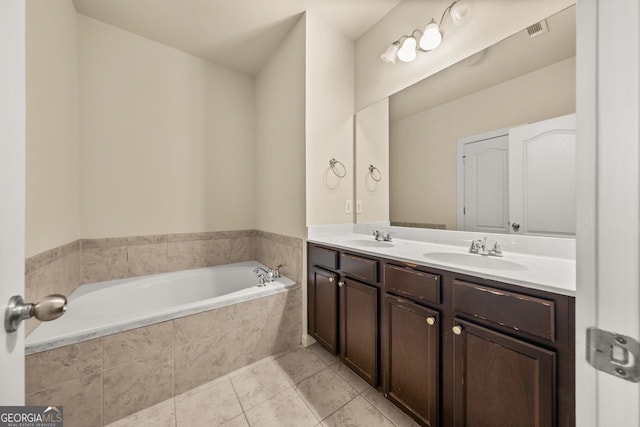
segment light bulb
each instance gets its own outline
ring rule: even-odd
[[[382,54],[380,58],[385,62],[388,63],[395,64],[396,62],[397,55],[400,48],[400,44],[397,40],[389,46],[386,51]]]
[[[442,35],[437,24],[432,20],[425,28],[423,35],[420,40],[420,48],[426,51],[432,50],[438,47],[442,40]]]
[[[458,26],[464,25],[470,19],[472,10],[472,3],[468,0],[459,0],[452,5],[450,11],[450,15],[454,24]]]
[[[417,54],[416,50],[417,42],[414,37],[407,37],[398,51],[397,56],[401,61],[406,62],[410,62],[415,59]]]

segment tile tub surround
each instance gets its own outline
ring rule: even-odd
[[[28,258],[25,263],[25,301],[32,302],[52,293],[69,295],[82,284],[218,265],[254,260],[271,267],[282,264],[282,273],[298,283],[302,282],[302,239],[255,230],[232,231],[136,236],[117,238],[81,239]],[[31,319],[26,322],[26,336],[38,325],[39,321]]]
[[[65,426],[105,425],[180,395],[264,358],[295,348],[300,345],[302,310],[302,293],[299,285],[288,291],[152,325],[26,356],[26,401],[28,405],[45,405],[54,401],[65,407]]]

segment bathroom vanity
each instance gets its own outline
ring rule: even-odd
[[[361,236],[357,238],[328,238],[314,239],[308,243],[308,332],[327,350],[339,356],[344,363],[423,426],[574,426],[574,283],[556,287],[544,275],[562,277],[562,270],[571,269],[571,262],[532,255],[497,258],[467,254],[461,247],[446,251],[446,246],[407,241],[388,243]]]

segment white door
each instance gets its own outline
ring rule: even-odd
[[[508,135],[503,130],[492,133],[460,140],[458,149],[462,168],[462,176],[458,175],[458,181],[462,186],[462,191],[458,190],[459,198],[462,193],[462,201],[458,203],[458,228],[462,230],[483,232],[502,233],[508,233],[508,215],[509,211],[508,194]]]
[[[640,427],[640,383],[627,381],[617,376],[596,370],[585,362],[586,328],[595,327],[636,339],[640,338],[640,30],[640,3],[636,1],[614,0],[577,1],[577,117],[578,121],[577,176],[577,287],[576,310],[576,403],[577,427]]]
[[[552,236],[574,236],[576,228],[575,168],[576,132],[575,113],[511,129],[509,133],[509,210],[512,233],[531,235]]]
[[[25,6],[23,1],[1,1],[0,6],[0,75],[0,145],[0,309],[3,319],[6,305],[11,295],[24,295],[24,282],[25,186]],[[5,332],[3,321],[2,336],[0,347],[0,405],[24,405],[24,325],[18,331],[10,334]]]

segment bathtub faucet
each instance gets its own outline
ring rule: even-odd
[[[253,271],[257,276],[259,280],[259,285],[263,285],[269,282],[273,282],[277,278],[281,277],[279,270],[282,265],[278,265],[275,269],[265,269],[261,267],[256,267]]]

